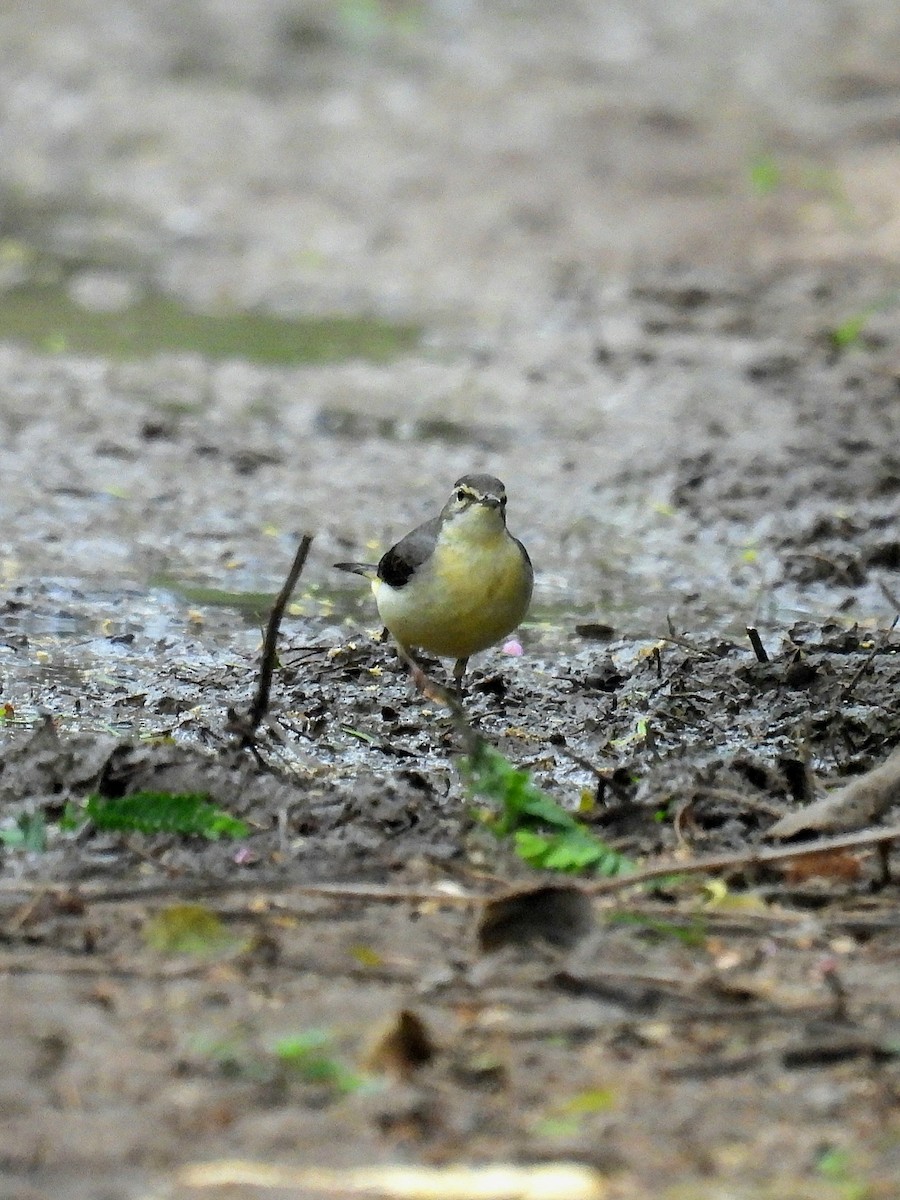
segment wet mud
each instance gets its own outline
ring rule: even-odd
[[[0,345],[2,545],[0,560],[0,1061],[0,1197],[231,1195],[189,1181],[190,1163],[232,1158],[334,1170],[376,1164],[582,1163],[609,1197],[891,1198],[900,1169],[898,850],[864,846],[763,864],[753,860],[777,821],[884,762],[900,741],[900,296],[889,133],[896,94],[896,21],[877,3],[881,34],[834,39],[843,7],[824,5],[819,58],[761,100],[797,43],[774,17],[767,56],[744,55],[730,125],[719,114],[720,80],[692,87],[692,21],[728,56],[747,33],[688,5],[683,28],[655,10],[469,11],[470,6],[297,6],[245,26],[238,12],[184,5],[184,23],[116,27],[117,66],[91,51],[99,9],[47,4],[57,37],[19,38],[12,83],[89,100],[102,136],[86,139],[74,104],[53,159],[47,129],[18,108],[5,211],[4,311],[20,288],[49,287],[75,328],[8,329]],[[662,858],[674,869],[652,885],[584,893],[527,864],[491,819],[497,800],[470,792],[459,719],[419,689],[379,633],[366,585],[332,570],[335,560],[369,558],[437,509],[456,476],[478,469],[505,479],[511,530],[528,545],[538,576],[519,656],[496,649],[472,659],[464,705],[468,726],[635,868]],[[102,830],[73,817],[92,793],[116,799],[138,793],[201,793],[247,826],[238,839]],[[104,305],[157,296],[231,324],[232,353],[180,341],[78,344],[78,304],[105,338]],[[281,627],[271,705],[249,748],[234,731],[258,681],[262,626],[304,532],[314,547]],[[248,348],[243,315],[258,311],[276,323],[350,315],[356,341],[288,359]],[[659,80],[643,38],[653,29],[686,73]],[[900,799],[887,786],[872,824],[897,824]],[[690,862],[723,854],[733,865],[693,875]],[[348,168],[364,156],[368,185]],[[452,664],[424,664],[442,682]]]

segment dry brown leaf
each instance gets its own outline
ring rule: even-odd
[[[590,897],[577,887],[565,884],[550,884],[524,888],[485,902],[477,925],[477,934],[480,950],[490,953],[504,946],[542,942],[562,948],[571,948],[593,928],[595,918]]]
[[[778,865],[788,883],[801,883],[813,878],[852,881],[859,879],[862,873],[862,858],[847,851],[823,851],[817,854],[808,854]]]
[[[418,1069],[430,1062],[435,1056],[436,1048],[427,1026],[421,1017],[412,1010],[403,1009],[392,1018],[387,1026],[377,1031],[363,1059],[365,1069],[373,1072],[393,1075],[406,1080]]]

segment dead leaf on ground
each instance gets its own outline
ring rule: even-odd
[[[861,856],[845,851],[823,851],[817,854],[809,854],[788,861],[778,866],[787,882],[796,884],[815,878],[849,881],[858,880],[862,874],[863,866]]]
[[[393,1075],[406,1080],[418,1069],[432,1061],[436,1052],[436,1047],[426,1024],[418,1014],[411,1010],[403,1009],[394,1016],[386,1027],[377,1031],[363,1060],[364,1069],[374,1072]]]
[[[517,946],[539,942],[563,949],[571,948],[594,928],[594,914],[590,897],[574,885],[551,884],[519,890],[488,901],[484,904],[477,924],[477,937],[480,950],[488,953],[509,945]]]

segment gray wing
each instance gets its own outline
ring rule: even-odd
[[[434,550],[443,519],[439,516],[422,524],[408,534],[384,554],[377,567],[377,577],[393,588],[402,588],[419,568],[430,558]]]
[[[533,586],[534,574],[533,565],[527,550],[523,543],[517,538],[513,537],[512,539],[519,548],[523,558],[526,567],[526,571],[530,581],[531,586]]]

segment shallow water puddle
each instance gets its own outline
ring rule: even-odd
[[[276,600],[277,592],[218,588],[198,579],[164,574],[153,576],[149,586],[170,594],[179,600],[200,609],[206,608],[228,610],[242,615],[247,622],[258,626],[265,622]],[[312,584],[303,585],[303,581],[292,596],[286,611],[287,620],[293,617],[319,617],[341,621],[350,619],[364,623],[368,612],[373,624],[377,619],[368,585],[361,582],[356,586],[334,587]]]
[[[106,312],[86,307],[74,300],[63,282],[23,284],[0,293],[0,340],[16,340],[48,352],[75,352],[121,359],[143,358],[163,353],[194,352],[212,359],[239,358],[269,365],[343,361],[353,357],[382,362],[415,348],[421,335],[417,327],[362,315],[281,318],[263,312],[223,312],[218,314],[194,312],[173,298],[149,291],[126,308]]]
[[[107,728],[154,734],[189,728],[195,714],[199,721],[249,698],[254,685],[263,629],[274,600],[274,591],[252,586],[261,580],[246,578],[247,589],[219,588],[204,580],[159,574],[144,586],[113,587],[108,580],[45,579],[30,586],[20,582],[0,618],[1,704],[11,706],[4,719],[7,726],[34,726],[45,712],[69,728]],[[701,595],[645,577],[630,577],[611,571],[602,595],[574,595],[562,575],[544,580],[520,637],[525,648],[522,669],[540,674],[592,664],[609,655],[623,669],[661,640],[691,639],[694,631],[710,631],[748,647],[746,629],[753,607],[733,581],[721,581]],[[368,643],[379,622],[371,595],[366,585],[333,586],[309,582],[291,600],[282,630],[282,665],[289,669],[278,685],[288,711],[306,694],[308,681],[330,671],[331,654],[341,647],[335,670],[357,659],[361,671],[374,670],[373,688],[383,670],[394,676],[393,651]],[[762,642],[774,654],[795,621],[831,618],[835,624],[888,627],[892,614],[867,611],[875,596],[861,595],[853,612],[833,616],[835,596],[826,590],[805,606],[785,588],[775,588],[756,609]],[[475,667],[489,672],[502,669],[500,652],[483,655]],[[304,664],[312,656],[312,676]]]

